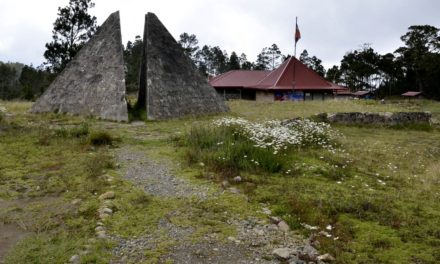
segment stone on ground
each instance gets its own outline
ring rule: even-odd
[[[317,257],[318,260],[326,262],[331,262],[335,260],[335,258],[331,255],[327,253],[322,255],[321,255]]]
[[[108,17],[95,34],[84,46],[73,59],[51,84],[45,92],[37,101],[33,106],[30,111],[34,113],[53,112],[97,117],[103,119],[117,121],[128,121],[127,103],[125,97],[125,80],[124,65],[119,12],[115,12]]]
[[[288,248],[278,248],[274,250],[273,250],[272,254],[278,258],[284,260],[286,260],[290,258],[290,254],[292,253],[290,249]]]
[[[278,226],[279,229],[284,232],[288,232],[290,229],[290,228],[286,222],[284,221],[280,221],[277,226]]]
[[[115,193],[113,191],[109,191],[104,193],[99,196],[99,200],[100,200],[114,199],[115,197]]]

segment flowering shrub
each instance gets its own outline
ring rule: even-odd
[[[213,168],[226,174],[233,174],[242,170],[249,171],[282,172],[288,174],[294,173],[292,170],[292,157],[291,152],[301,148],[316,147],[333,150],[332,142],[334,134],[329,125],[308,120],[295,120],[286,122],[274,121],[270,121],[259,123],[250,121],[240,118],[223,118],[213,122],[213,126],[201,126],[193,127],[188,135],[187,133],[184,141],[189,148],[187,154],[187,158],[190,163],[195,163],[202,162]]]
[[[236,127],[236,132],[245,136],[255,143],[255,147],[261,148],[272,149],[274,154],[278,154],[280,151],[285,150],[291,147],[298,147],[319,146],[333,151],[332,141],[336,134],[331,128],[329,124],[320,122],[316,122],[306,119],[299,119],[283,122],[275,120],[263,122],[264,123],[251,122],[242,118],[223,118],[218,120],[214,121],[214,125],[218,127]]]

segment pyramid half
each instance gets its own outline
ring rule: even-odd
[[[73,59],[57,77],[39,99],[35,102],[30,111],[34,113],[50,112],[67,113],[86,116],[92,116],[107,120],[120,121],[128,121],[127,103],[125,98],[126,92],[123,53],[119,11],[111,14],[94,35],[82,48]]]
[[[207,80],[198,70],[190,58],[185,55],[181,47],[168,31],[154,13],[148,13],[145,18],[144,39],[143,57],[141,67],[139,96],[138,97],[138,105],[146,108],[148,120],[157,120],[175,118],[187,115],[198,115],[225,112],[229,110],[222,98],[217,93],[213,87],[208,84]]]

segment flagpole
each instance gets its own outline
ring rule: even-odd
[[[292,85],[293,91],[295,90],[296,80],[296,60],[295,62],[296,56],[296,52],[297,42],[296,37],[298,25],[297,27],[297,18],[296,16],[295,33],[295,37],[294,35],[295,40],[294,53],[294,57],[293,61],[294,65],[293,66],[293,80]]]
[[[296,59],[297,42],[297,41],[295,41],[294,56]],[[297,16],[296,19],[295,30],[296,30],[297,27]],[[296,31],[295,32],[295,36],[296,35]]]

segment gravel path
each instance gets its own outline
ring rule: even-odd
[[[197,263],[296,263],[322,263],[315,258],[318,256],[316,250],[310,246],[310,242],[302,239],[291,232],[282,229],[277,224],[269,221],[270,213],[266,207],[261,209],[268,215],[267,219],[257,219],[237,220],[231,217],[226,224],[235,227],[237,231],[236,237],[228,237],[226,241],[221,239],[215,234],[207,234],[200,238],[198,242],[191,242],[190,236],[195,232],[197,227],[183,228],[175,225],[165,218],[159,221],[157,230],[162,230],[166,235],[159,233],[125,239],[118,237],[111,237],[117,245],[112,252],[115,256],[113,263],[137,263],[146,261],[145,251],[153,249],[167,238],[172,245],[167,251],[168,253],[160,257],[159,263],[166,263],[170,260],[174,263],[190,264]],[[178,165],[165,160],[156,161],[148,157],[142,150],[129,146],[125,146],[116,150],[116,157],[125,178],[133,182],[144,189],[146,193],[158,197],[183,199],[190,198],[187,203],[209,199],[219,199],[224,191],[220,190],[213,194],[207,195],[209,187],[194,185],[181,178],[175,176],[173,172]],[[289,253],[289,257],[285,259],[275,256],[272,251],[282,248]]]
[[[192,186],[184,180],[176,177],[172,174],[170,162],[164,161],[158,162],[147,157],[145,153],[139,150],[135,150],[127,148],[121,148],[117,154],[117,160],[122,165],[125,172],[124,176],[125,178],[134,182],[138,185],[142,186],[147,193],[155,196],[166,197],[189,197],[195,195],[200,198],[206,197],[206,191],[198,189]]]

